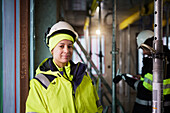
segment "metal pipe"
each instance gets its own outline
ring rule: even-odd
[[[74,46],[73,47],[73,48],[78,55],[82,61],[84,63],[85,63],[84,59],[82,57]]]
[[[97,0],[93,0],[91,7],[91,16],[94,16],[96,10],[98,3],[97,5]]]
[[[167,7],[166,12],[166,45],[168,46],[169,39],[168,41],[169,35],[169,4],[168,2],[166,9]]]
[[[35,41],[34,28],[34,7],[35,3],[34,5],[34,0],[30,0],[30,67],[31,65],[30,72],[30,79],[29,77],[30,81],[34,76],[34,57],[35,43],[34,45]]]
[[[102,74],[102,53],[101,40],[101,35],[100,34],[98,35],[100,47],[99,50],[100,65],[100,70]],[[99,0],[99,18],[98,29],[101,33],[101,2]]]
[[[102,76],[102,55],[103,57],[102,53],[101,42],[101,34],[100,36],[101,33],[100,33],[98,34],[99,44],[99,60],[100,64],[99,62],[100,69],[99,69]],[[100,30],[101,26],[101,1],[98,1],[99,13],[98,26],[98,30],[101,32],[101,28]],[[101,102],[102,104],[102,100],[101,89],[101,80],[99,77],[99,87],[98,94]]]
[[[92,21],[91,16],[89,16],[89,30],[88,28],[89,32],[89,50],[90,60],[92,56],[92,52],[91,49],[92,51],[91,47],[92,49],[91,45],[92,41],[91,43],[91,37],[92,39],[91,34],[91,19]],[[92,73],[92,68],[91,63],[89,68],[91,69],[89,69],[90,73]],[[91,75],[92,74],[90,74],[90,75]]]
[[[0,66],[0,112],[3,112],[3,66],[2,68],[3,63],[2,56],[3,56],[2,51],[2,49],[0,49],[0,63],[1,61]],[[0,10],[0,48],[2,48],[3,47],[2,42],[2,24],[3,26],[2,21],[2,7]],[[2,6],[2,1],[0,1],[0,6]]]
[[[115,78],[116,74],[115,72],[116,70],[115,63],[116,65],[115,53],[116,55],[116,47],[115,49],[116,45],[116,40],[115,42],[116,37],[115,39],[116,33],[116,0],[113,0],[112,2],[113,8],[113,12],[112,10],[113,14],[113,25],[112,34],[113,32],[112,37],[113,35],[112,40],[112,78]],[[112,113],[116,113],[117,109],[116,111],[116,85],[113,81],[112,84]]]
[[[154,34],[154,41],[153,46],[156,51],[156,54],[154,54],[153,63],[153,91],[152,96],[153,98],[152,103],[153,101],[152,113],[162,113],[163,111],[163,57],[162,59],[161,54],[163,53],[163,49],[162,32],[162,25],[163,9],[163,0],[155,0],[154,3]]]

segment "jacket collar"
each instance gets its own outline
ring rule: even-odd
[[[82,74],[86,71],[87,66],[84,64],[80,63],[80,62],[76,64],[71,60],[69,61],[71,65],[70,69],[71,67],[71,71],[70,74],[74,75],[74,76]],[[50,71],[48,70],[55,71],[59,71],[53,62],[53,58],[49,58],[41,65],[40,66],[40,70],[43,71]]]

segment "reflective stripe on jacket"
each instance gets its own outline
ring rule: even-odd
[[[153,75],[149,73],[145,74],[144,78],[138,81],[135,81],[137,82],[133,85],[135,85],[135,89],[137,89],[139,81],[143,80],[141,81],[143,81],[143,86],[150,91],[152,91],[152,80],[153,78],[152,77]],[[168,79],[163,80],[163,95],[166,96],[170,94],[170,78]],[[150,106],[152,105],[152,101],[150,100],[144,100],[137,97],[135,102],[141,105]],[[164,104],[163,105],[164,107],[169,106],[170,106],[170,101],[164,100]]]
[[[49,58],[42,62],[36,72],[36,74],[35,78],[30,81],[30,89],[26,104],[26,111],[27,113],[31,112],[44,113],[102,113],[103,108],[102,107],[99,101],[99,98],[96,91],[91,79],[85,70],[86,70],[86,66],[84,64],[78,63],[80,64],[75,64],[71,62],[70,61],[71,66],[69,68],[65,69],[67,71],[64,73],[73,75],[73,80],[71,81],[66,78],[63,76],[63,72],[59,72],[56,68],[52,62],[52,59]]]
[[[141,105],[148,106],[152,106],[152,101],[139,99],[140,98],[136,98],[135,102]],[[165,101],[163,104],[164,107],[170,106],[170,101]]]
[[[152,74],[148,73],[144,76],[144,79],[143,86],[147,89],[151,91],[152,91],[152,80],[153,82],[152,78]],[[167,95],[170,94],[170,78],[168,79],[163,80],[163,95]]]

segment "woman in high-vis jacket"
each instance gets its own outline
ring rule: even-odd
[[[45,59],[39,66],[36,71],[36,75],[30,82],[30,89],[28,97],[26,103],[26,113],[102,113],[103,109],[96,91],[91,79],[86,71],[86,65],[81,63],[74,64],[71,60],[73,52],[73,44],[76,40],[78,36],[74,30],[71,25],[64,21],[60,21],[53,25],[51,29],[46,33],[46,39],[45,41],[51,52],[53,57]]]

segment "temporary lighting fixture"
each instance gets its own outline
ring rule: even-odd
[[[96,30],[96,34],[99,35],[100,35],[100,30],[98,30],[100,29]]]

